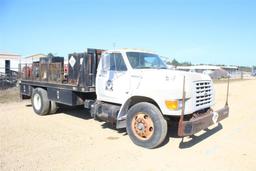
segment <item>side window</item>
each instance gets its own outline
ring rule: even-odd
[[[102,71],[105,72],[109,70],[110,70],[110,54],[105,54],[102,58]]]
[[[114,67],[112,68],[111,69],[111,70],[120,71],[126,71],[127,69],[127,68],[122,55],[120,54],[122,53],[112,53],[111,56],[111,64],[112,62]]]
[[[114,71],[126,71],[127,69],[126,65],[122,56],[121,53],[112,53],[110,54],[106,54],[103,56],[102,63],[102,71],[105,72],[109,70]]]

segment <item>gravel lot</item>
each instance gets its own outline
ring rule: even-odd
[[[38,116],[34,113],[29,101],[0,103],[0,170],[110,170],[145,170],[149,171],[172,170],[235,170],[256,170],[256,88],[256,79],[252,80],[231,82],[230,87],[230,117],[217,126],[211,128],[207,131],[202,131],[191,138],[177,138],[173,129],[169,130],[168,137],[164,145],[156,149],[150,150],[139,147],[133,144],[124,130],[118,131],[114,129],[109,125],[103,122],[95,121],[89,117],[88,112],[82,109],[63,109],[60,113],[46,116]],[[226,84],[222,83],[215,83],[216,95],[216,102],[215,109],[223,106],[225,101]]]

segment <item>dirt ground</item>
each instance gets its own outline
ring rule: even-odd
[[[0,106],[1,104],[2,103],[17,102],[21,101],[20,100],[19,91],[19,87],[15,87],[5,90],[1,90],[0,88]]]
[[[256,170],[256,89],[256,80],[241,81],[231,82],[230,87],[230,117],[222,122],[218,126],[212,127],[207,131],[202,131],[191,138],[177,138],[174,130],[169,130],[168,137],[164,145],[156,149],[150,150],[139,147],[133,144],[124,130],[118,131],[114,129],[109,125],[102,122],[95,121],[87,115],[88,111],[81,109],[63,109],[60,113],[46,116],[39,116],[34,113],[29,101],[4,103],[0,103],[0,170],[99,170],[143,170],[150,171],[173,170],[232,170],[230,171],[239,170]],[[222,83],[215,83],[216,95],[216,102],[215,109],[223,106],[225,99],[226,84]]]

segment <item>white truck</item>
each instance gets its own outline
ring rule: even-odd
[[[63,63],[60,57],[50,57],[41,60],[30,67],[26,66],[25,74],[20,84],[21,97],[24,99],[31,98],[33,109],[38,115],[43,115],[56,112],[60,103],[72,106],[82,105],[86,108],[89,108],[91,116],[114,124],[117,129],[122,128],[126,128],[128,135],[133,142],[138,145],[147,148],[154,148],[160,145],[166,137],[168,128],[167,123],[178,118],[178,135],[182,137],[192,135],[229,116],[229,111],[228,103],[221,109],[214,112],[211,108],[214,103],[214,97],[213,82],[209,76],[203,74],[171,70],[167,69],[165,65],[157,54],[147,51],[132,49],[108,50],[89,49],[84,53],[74,53],[69,55],[69,65],[67,78],[63,78],[61,74]],[[28,73],[28,67],[30,70],[30,76]]]

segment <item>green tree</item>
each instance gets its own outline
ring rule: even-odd
[[[172,65],[177,66],[181,64],[174,58],[171,63]]]
[[[191,62],[184,62],[180,64],[183,66],[191,66],[192,65]]]

